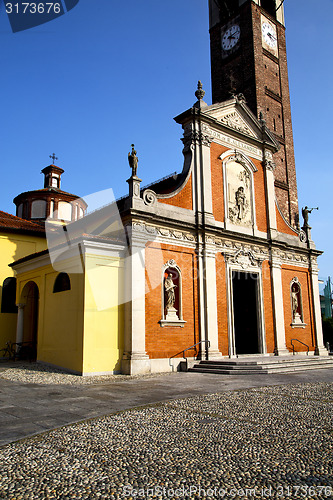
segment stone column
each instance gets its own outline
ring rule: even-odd
[[[25,304],[21,303],[19,303],[18,305],[17,303],[18,309],[17,321],[16,334],[16,343],[20,343],[23,342],[24,322],[24,310]]]
[[[328,352],[323,343],[323,335],[321,314],[320,301],[320,296],[318,278],[318,270],[315,262],[315,266],[311,265],[310,274],[311,272],[311,288],[313,308],[314,331],[315,335],[315,355],[328,355]]]
[[[126,258],[125,265],[125,291],[126,295],[125,312],[125,334],[124,351],[122,363],[122,371],[126,374],[150,373],[150,361],[145,350],[145,241],[136,241],[131,237],[130,255]]]
[[[275,323],[275,336],[276,346],[275,351],[277,355],[289,355],[290,353],[286,347],[285,324],[283,301],[282,280],[281,263],[272,260],[271,267],[272,292],[273,298],[273,311]]]
[[[209,359],[219,359],[223,357],[218,347],[218,325],[217,302],[216,277],[216,255],[213,250],[205,249],[203,256],[204,278],[205,308],[205,320],[206,340],[210,340],[210,347],[208,351],[209,355]]]

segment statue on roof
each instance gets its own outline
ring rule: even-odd
[[[303,227],[306,228],[310,228],[308,221],[309,217],[309,213],[310,213],[314,210],[318,210],[319,208],[320,207],[312,208],[308,208],[306,205],[303,209],[302,207],[302,216],[304,220],[304,224]]]
[[[128,158],[129,164],[132,170],[132,177],[136,177],[137,176],[137,172],[138,162],[137,152],[134,148],[134,144],[132,144],[131,147],[132,147],[132,151],[129,153],[128,154]]]

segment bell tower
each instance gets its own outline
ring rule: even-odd
[[[275,189],[279,206],[284,216],[292,226],[298,227],[299,219],[295,165],[291,117],[285,35],[283,0],[209,0],[211,61],[212,93],[213,103],[221,102],[236,94],[244,94],[249,107],[258,118],[260,112],[280,145],[280,150],[274,155],[275,167]]]

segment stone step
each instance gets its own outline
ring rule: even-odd
[[[259,366],[269,364],[285,364],[286,362],[291,363],[308,363],[327,362],[332,363],[333,361],[330,357],[326,356],[290,356],[288,357],[262,357],[257,359],[243,358],[219,360],[204,360],[200,361],[200,363],[209,365],[214,364],[214,365],[243,366]]]
[[[244,363],[228,363],[209,361],[201,361],[200,366],[209,368],[226,368],[232,370],[240,370],[244,369],[251,370],[258,370],[270,368],[277,369],[281,367],[296,366],[333,365],[333,360],[330,359],[314,360],[310,362],[306,359],[304,360],[294,361],[292,360],[278,363],[270,362],[254,364]]]
[[[259,374],[280,373],[284,373],[314,369],[333,367],[333,359],[322,355],[322,357],[309,357],[286,358],[278,360],[267,359],[265,360],[261,359],[248,361],[242,360],[226,360],[222,361],[207,360],[203,360],[188,369],[189,372],[212,373],[228,375],[248,375]]]

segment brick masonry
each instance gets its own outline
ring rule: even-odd
[[[308,345],[310,347],[310,351],[314,351],[315,347],[315,343],[314,328],[312,312],[313,308],[310,292],[311,288],[310,276],[308,270],[292,266],[282,266],[283,296],[283,302],[285,319],[286,337],[286,344],[288,349],[292,352],[291,339],[296,338]],[[290,283],[294,277],[297,277],[301,285],[303,315],[304,323],[306,323],[305,328],[296,328],[291,326],[292,318]],[[296,350],[302,352],[307,350],[306,347],[296,342],[295,344]]]
[[[267,125],[274,135],[280,145],[280,149],[275,155],[274,159],[276,164],[275,177],[277,181],[276,188],[276,195],[284,215],[293,226],[298,223],[298,202],[290,103],[285,36],[285,28],[271,17],[257,5],[249,1],[240,8],[239,17],[233,18],[240,23],[241,33],[241,42],[238,50],[226,58],[222,60],[221,39],[221,28],[228,21],[227,19],[213,27],[210,32],[211,38],[211,66],[213,103],[220,102],[229,99],[232,93],[243,93],[251,110],[258,118],[260,111],[264,115]],[[261,23],[261,13],[277,25],[279,59],[262,47]]]
[[[188,179],[186,184],[180,192],[169,198],[161,199],[157,200],[162,203],[187,209],[192,210],[193,208],[192,182],[192,173]]]
[[[162,245],[162,246],[152,243],[147,245],[146,250],[146,273],[153,275],[160,275],[162,280],[162,271],[159,264],[160,260],[155,258],[156,252],[163,251],[163,262],[167,263],[170,259],[174,259],[181,270],[182,274],[182,300],[183,318],[186,322],[184,327],[173,327],[167,326],[161,327],[159,322],[162,318],[162,284],[158,286],[145,295],[146,318],[146,351],[151,359],[163,358],[167,358],[176,354],[181,350],[189,347],[199,341],[198,310],[198,299],[197,266],[196,255],[194,250],[176,246]],[[192,356],[194,352],[189,351],[187,355]]]

